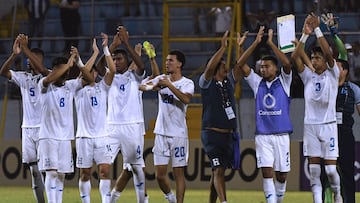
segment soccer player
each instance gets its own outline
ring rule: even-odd
[[[154,132],[156,134],[154,146],[152,150],[154,154],[154,162],[157,180],[160,188],[165,195],[165,198],[171,203],[179,202],[180,203],[184,202],[185,187],[184,168],[187,164],[188,158],[188,131],[186,123],[186,113],[187,107],[194,93],[194,85],[193,81],[187,78],[182,75],[182,70],[185,64],[185,56],[180,50],[173,50],[167,55],[166,62],[167,75],[160,75],[153,79],[153,87],[148,89],[153,89],[158,91],[159,109],[156,121]],[[176,184],[176,195],[172,192],[167,175],[167,167],[171,158],[173,171]]]
[[[264,33],[264,27],[261,25],[255,40],[251,45],[243,54],[238,61],[238,65],[242,67],[245,79],[254,92],[256,107],[256,123],[255,142],[257,162],[257,167],[261,168],[263,179],[263,189],[266,200],[269,203],[282,202],[286,191],[286,179],[287,175],[290,170],[290,142],[289,135],[293,130],[289,112],[290,108],[290,87],[292,79],[291,68],[291,64],[286,55],[279,50],[272,40],[273,36],[273,30],[269,28],[267,43],[275,53],[276,57],[271,55],[262,57],[260,65],[260,75],[256,74],[248,65],[244,64],[261,41]],[[277,70],[278,58],[283,66],[280,71],[280,75],[277,77]],[[275,181],[273,178],[275,170]]]
[[[66,81],[69,72],[69,68],[73,66],[76,53],[73,51],[68,59],[64,57],[57,57],[52,61],[53,71],[49,75],[39,81],[39,86],[41,93],[41,125],[39,135],[39,152],[38,157],[39,168],[41,171],[45,171],[45,187],[48,203],[62,202],[62,197],[64,186],[65,173],[74,173],[74,168],[71,143],[74,138],[73,103],[73,99],[75,92],[86,84],[81,78]],[[94,79],[86,76],[90,75],[83,72],[87,69],[79,68],[88,82],[90,82]]]
[[[108,141],[105,128],[106,122],[108,92],[115,73],[115,66],[108,48],[108,36],[102,32],[102,45],[108,69],[103,79],[96,83],[94,81],[88,84],[76,92],[75,99],[77,114],[76,150],[77,154],[76,165],[80,170],[79,190],[82,203],[90,203],[91,181],[90,183],[91,171],[93,160],[97,164],[99,177],[100,178],[99,189],[102,199],[102,203],[108,203],[110,199],[111,181],[109,176],[112,157],[111,151],[109,151]],[[94,38],[93,43],[93,54],[84,67],[82,67],[80,56],[78,56],[79,67],[86,69],[96,78],[97,74],[93,66],[99,51]]]
[[[150,61],[151,67],[151,74],[141,81],[141,83],[139,86],[139,90],[143,91],[147,91],[153,88],[153,85],[149,87],[146,83],[150,82],[151,84],[152,79],[153,79],[160,74],[159,68],[155,58],[156,54],[154,46],[147,41],[143,42],[144,47],[139,43],[135,45],[135,50],[138,55],[141,56],[142,49],[144,49],[146,54],[148,57]],[[148,203],[149,201],[149,197],[147,193],[146,184],[145,186],[145,198],[144,203]],[[138,67],[136,65],[133,61],[129,67],[129,68],[134,70]],[[145,164],[144,162],[143,169],[145,173]],[[134,181],[134,186],[136,183],[135,178]],[[136,192],[138,193],[137,189]],[[144,131],[145,133],[145,128]]]
[[[324,159],[326,173],[332,190],[334,194],[334,203],[343,203],[340,191],[340,178],[336,168],[338,153],[338,136],[336,120],[336,101],[340,71],[333,57],[328,44],[319,27],[320,23],[319,17],[312,14],[307,17],[304,23],[303,32],[295,51],[292,55],[292,58],[295,62],[300,77],[304,84],[305,113],[304,124],[303,153],[308,159],[309,164],[310,180],[313,196],[314,203],[322,203],[322,187],[320,179],[321,171],[320,160]],[[314,47],[311,52],[311,64],[305,64],[306,55],[304,52],[303,47],[308,37],[314,30],[320,47]],[[313,66],[314,72],[309,67],[309,65]]]
[[[120,196],[130,178],[133,177],[135,182],[135,189],[137,193],[138,202],[143,203],[145,198],[145,176],[142,167],[144,166],[143,153],[144,120],[142,108],[142,102],[141,93],[138,87],[145,75],[145,68],[140,56],[135,51],[129,42],[129,35],[125,27],[119,26],[113,41],[109,48],[116,67],[116,73],[109,91],[108,101],[107,128],[107,133],[110,137],[111,141],[111,150],[115,153],[114,158],[120,150],[123,158],[123,170],[117,180],[115,188],[111,191],[111,198],[110,202],[115,202]],[[132,59],[136,65],[136,70],[129,70],[129,61],[127,51],[130,53]],[[121,49],[116,49],[122,42],[128,51]],[[98,66],[100,75],[103,75],[103,65]]]
[[[32,186],[35,199],[40,203],[45,203],[44,194],[44,187],[42,175],[38,168],[37,161],[37,153],[39,134],[41,108],[40,99],[40,91],[38,87],[38,81],[44,76],[48,75],[48,70],[44,67],[43,62],[44,52],[38,48],[29,49],[28,44],[28,37],[23,34],[19,34],[14,42],[12,53],[2,66],[0,72],[0,74],[19,86],[21,91],[22,99],[23,118],[22,123],[22,162],[27,165],[30,169],[32,180]],[[28,71],[15,71],[9,69],[15,59],[21,52],[22,50],[28,58]]]

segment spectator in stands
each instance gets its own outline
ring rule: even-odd
[[[355,75],[353,67],[352,69],[352,64],[350,64],[350,61],[353,56],[352,45],[349,43],[345,43],[345,45],[344,45],[347,52],[348,57],[349,69],[349,80],[353,82],[355,81]]]
[[[243,1],[245,5],[245,12],[255,13],[256,12],[259,10],[263,10],[272,11],[273,9],[272,1],[266,0],[243,0]]]
[[[193,9],[194,25],[194,34],[198,34],[202,33],[200,24],[201,20],[201,15],[203,14],[205,17],[206,25],[206,29],[205,33],[208,34],[210,34],[214,32],[213,29],[213,23],[215,20],[215,16],[210,13],[210,10],[212,9],[207,8],[203,8],[197,7]]]
[[[124,16],[130,16],[131,5],[135,7],[135,16],[139,16],[141,15],[140,4],[140,0],[124,0]]]
[[[50,5],[50,0],[25,0],[25,7],[28,13],[29,19],[29,35],[31,38],[34,37],[43,37],[46,17],[47,12]],[[37,47],[41,48],[42,40],[38,39],[37,43]]]
[[[213,8],[209,11],[215,16],[215,32],[217,36],[222,36],[224,32],[228,31],[226,30],[231,30],[232,15],[232,11],[231,7],[227,6],[226,7],[218,8]]]
[[[352,67],[354,74],[354,82],[359,85],[360,85],[360,44],[357,40],[357,42],[352,43],[352,52],[349,52],[349,63],[351,69]]]
[[[302,2],[302,8],[303,8],[302,12],[305,13],[316,12],[318,7],[319,3],[319,0],[312,0],[314,1],[309,0],[305,0],[303,1]],[[323,3],[319,4],[322,5],[325,3]]]
[[[246,26],[247,26],[246,29],[251,33],[257,33],[260,27],[264,25],[264,32],[267,32],[271,27],[272,22],[275,18],[275,12],[273,11],[268,12],[264,9],[259,9],[257,13],[253,13],[249,12],[246,14],[246,18],[248,22]],[[267,36],[263,36],[262,40],[259,44],[254,51],[253,58],[253,63],[254,63],[261,58],[261,54],[265,52],[269,52],[270,49],[266,42],[267,42]]]
[[[62,0],[59,4],[60,12],[61,24],[64,35],[64,37],[68,37],[73,39],[65,39],[65,45],[64,50],[63,48],[64,53],[69,53],[71,48],[71,46],[78,47],[78,42],[80,41],[76,38],[80,35],[81,25],[81,17],[79,11],[80,5],[80,1],[78,0]]]
[[[153,7],[155,16],[160,16],[160,9],[158,9],[162,7],[162,1],[158,0],[145,0],[145,16],[151,16],[150,11],[149,13],[150,9],[150,5],[151,6]]]
[[[277,1],[278,5],[278,11],[280,15],[282,15],[293,14],[294,12],[294,6],[295,0],[279,0]],[[287,9],[284,9],[285,4],[289,5]]]

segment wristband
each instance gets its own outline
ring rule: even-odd
[[[316,34],[317,38],[323,37],[323,34],[320,28],[318,27],[317,26],[314,30],[315,34]]]
[[[109,50],[108,46],[104,46],[103,49],[104,55],[106,56],[110,56],[111,55]]]
[[[310,35],[306,34],[303,33],[299,41],[300,42],[304,44],[305,44],[309,36]]]

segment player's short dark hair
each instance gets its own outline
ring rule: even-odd
[[[278,61],[276,57],[271,55],[265,55],[261,57],[261,60],[267,60],[271,61],[277,66],[278,65]]]
[[[173,50],[169,52],[169,55],[175,55],[178,61],[180,61],[182,63],[181,68],[182,69],[185,64],[186,60],[185,61],[185,56],[183,52],[179,50]]]
[[[68,60],[66,57],[57,57],[53,59],[52,62],[52,66],[53,68],[61,64],[67,64]]]
[[[322,55],[323,57],[323,52],[321,48],[322,47],[316,46],[311,49],[311,53],[318,53]]]
[[[39,48],[32,48],[30,51],[33,53],[42,55],[44,58],[44,54],[45,55],[43,50]]]
[[[127,51],[124,49],[117,49],[112,53],[112,57],[113,56],[120,54],[124,56],[127,61],[128,64],[130,61],[130,59],[129,59]]]

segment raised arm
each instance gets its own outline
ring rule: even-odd
[[[277,57],[281,62],[283,66],[284,70],[284,71],[286,74],[290,74],[291,72],[291,64],[289,60],[285,54],[275,45],[272,39],[273,39],[273,31],[274,30],[270,29],[268,31],[268,38],[267,43],[269,46],[273,51]]]
[[[243,49],[243,45],[246,39],[248,32],[247,30],[243,35],[242,37],[240,33],[237,33],[237,42],[239,55],[237,59],[238,60],[239,60],[244,51]],[[235,66],[233,70],[234,75],[235,79],[235,81],[239,81],[241,79],[242,75],[242,67],[238,66],[238,64],[235,64]]]
[[[319,26],[320,26],[320,18],[314,14],[312,13],[311,19],[311,23],[310,24],[314,30],[315,33],[319,44],[322,51],[326,60],[330,67],[333,67],[334,65],[334,59],[331,52],[330,47],[321,30]]]
[[[137,67],[136,72],[138,75],[142,75],[144,73],[145,69],[144,63],[143,62],[140,56],[135,52],[134,48],[130,45],[129,40],[129,35],[125,27],[121,26],[119,26],[119,32],[120,38],[126,48],[130,54]]]
[[[106,72],[105,65],[106,67],[106,62],[105,57],[106,56],[102,55],[96,64],[96,69],[98,73],[100,76],[104,76]],[[118,30],[117,33],[114,35],[113,40],[109,47],[109,50],[110,54],[114,52],[117,48],[119,46],[122,44],[119,34]]]
[[[247,77],[250,73],[251,69],[250,68],[246,63],[251,54],[252,54],[258,45],[261,41],[263,36],[265,27],[264,26],[260,26],[259,30],[256,37],[254,41],[249,48],[245,50],[245,51],[238,60],[237,63],[238,66],[242,68],[242,71],[245,77]]]
[[[21,52],[21,50],[18,38],[16,38],[13,45],[12,50],[12,52],[8,59],[5,61],[0,70],[0,74],[5,77],[9,79],[11,79],[11,75],[10,68],[14,61],[17,55],[18,56]]]
[[[117,33],[114,35],[113,40],[109,47],[110,54],[111,53],[113,53],[117,48],[118,47],[122,44],[122,42],[120,38],[119,32],[117,29]]]
[[[24,35],[25,34],[20,34],[19,36],[19,40],[20,46],[23,52],[29,59],[32,63],[34,67],[31,68],[35,69],[38,72],[45,76],[49,74],[49,70],[45,67],[42,61],[29,49],[28,44],[28,36]]]
[[[311,63],[304,50],[304,46],[309,36],[312,32],[313,30],[310,26],[308,22],[311,17],[309,16],[305,19],[303,27],[303,31],[302,35],[300,39],[296,45],[295,51],[292,53],[291,57],[295,64],[296,70],[297,68],[298,73],[302,73],[303,72],[305,67],[304,64],[309,65],[307,66],[312,67]],[[313,67],[312,70],[314,71]]]
[[[155,48],[152,44],[147,41],[145,41],[144,40],[143,45],[145,52],[149,58],[151,66],[151,71],[152,71],[150,76],[149,79],[152,79],[159,75],[160,75],[160,71],[157,63],[155,57],[156,57],[156,53]]]
[[[98,55],[99,55],[99,50],[96,43],[96,39],[94,37],[92,45],[93,53],[92,55],[86,63],[83,68],[78,65],[79,68],[82,74],[83,78],[84,79],[89,83],[91,83],[95,81],[94,75],[91,72],[91,70],[93,66],[94,65]],[[80,56],[79,54],[77,60],[80,60],[81,62]]]
[[[66,64],[61,64],[57,67],[51,72],[49,74],[43,81],[43,85],[44,87],[48,87],[51,83],[56,81],[59,78],[67,71],[69,70],[69,68],[73,66],[75,60],[76,54],[72,52],[71,55],[68,60]]]
[[[108,46],[108,35],[104,34],[106,33],[101,33],[102,39],[102,45],[105,58],[107,65],[108,69],[109,67],[109,72],[105,75],[104,79],[106,84],[109,85],[111,85],[116,71],[116,68],[113,60],[110,53]]]
[[[216,68],[220,61],[227,47],[227,45],[228,35],[229,31],[226,31],[223,35],[221,41],[221,45],[220,47],[211,58],[208,62],[206,66],[206,68],[204,72],[205,80],[209,81],[213,76]]]
[[[134,48],[135,51],[140,57],[142,53],[141,50],[142,52],[142,47],[141,43],[137,43]],[[136,70],[137,68],[137,67],[134,61],[133,60],[129,66],[129,69],[132,70]]]

